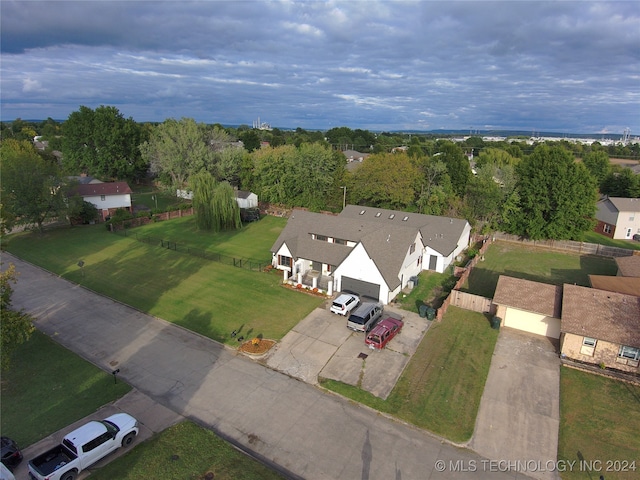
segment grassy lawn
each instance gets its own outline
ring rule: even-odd
[[[558,460],[573,461],[579,462],[582,458],[588,465],[599,460],[602,471],[589,473],[578,467],[561,475],[564,480],[589,478],[597,479],[601,473],[607,480],[620,479],[635,479],[640,475],[640,438],[638,434],[640,427],[640,386],[603,377],[569,368],[561,367],[560,429],[558,453]],[[607,462],[624,461],[635,461],[635,471],[620,472],[621,465]],[[607,471],[608,465],[612,470]]]
[[[286,224],[287,219],[265,215],[260,221],[245,224],[241,230],[220,232],[216,233],[198,230],[195,223],[195,216],[190,216],[163,222],[154,223],[128,230],[128,234],[133,234],[157,238],[174,242],[194,248],[222,254],[236,258],[253,259],[262,263],[271,263],[270,249],[280,233]]]
[[[2,401],[0,406],[2,434],[13,438],[21,447],[25,447],[70,424],[94,412],[103,405],[115,400],[129,391],[130,387],[121,381],[115,384],[111,375],[106,373],[62,347],[40,332],[36,331],[28,342],[21,345],[14,354],[10,369],[2,375],[1,391]]]
[[[159,190],[151,186],[134,185],[130,185],[133,191],[132,200],[134,207],[142,205],[146,206],[149,210],[166,211],[171,208],[187,202],[186,200],[178,198],[175,196]]]
[[[566,283],[589,286],[588,274],[616,276],[617,268],[614,260],[606,257],[584,256],[524,247],[504,242],[497,242],[490,246],[485,255],[485,261],[478,263],[470,275],[467,283],[461,290],[474,294],[492,298],[494,294],[498,279],[501,274],[538,282],[559,285]]]
[[[628,249],[640,250],[640,242],[629,240],[615,240],[600,234],[592,231],[593,232],[586,232],[584,240],[585,242],[621,248]]]
[[[284,478],[260,463],[248,457],[210,431],[190,422],[184,422],[173,426],[146,442],[134,446],[130,452],[99,469],[92,471],[91,478],[97,480],[106,480],[117,479],[121,480],[158,479],[169,480],[204,479],[207,473],[213,473],[216,480],[258,480],[279,479]]]
[[[478,313],[450,307],[442,322],[434,323],[428,331],[388,399],[383,400],[355,387],[334,381],[323,380],[322,385],[354,400],[390,414],[456,442],[463,442],[471,438],[474,430],[476,417],[498,334],[498,330],[492,330],[486,316]]]
[[[310,296],[281,286],[282,276],[278,270],[268,273],[246,270],[153,246],[107,232],[103,224],[47,231],[43,236],[33,233],[11,235],[5,241],[5,248],[19,257],[110,297],[221,342],[238,343],[228,335],[235,329],[246,338],[261,335],[265,338],[278,340],[300,320],[323,302],[322,298]],[[268,236],[255,228],[241,231],[251,237]],[[274,226],[261,221],[251,225],[271,230]],[[156,224],[173,228],[172,220]],[[77,264],[80,259],[86,263],[81,269]],[[272,233],[274,242],[278,233]]]
[[[418,277],[418,285],[407,295],[400,294],[397,298],[397,303],[404,309],[415,313],[419,313],[419,305],[427,304],[435,308],[439,308],[451,289],[455,284],[456,278],[449,273],[445,273],[441,274],[433,271],[422,271]]]

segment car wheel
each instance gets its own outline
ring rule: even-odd
[[[75,480],[77,476],[77,472],[75,471],[69,471],[62,475],[61,480]]]
[[[134,434],[133,432],[128,434],[123,438],[122,442],[122,446],[125,447],[126,447],[132,444],[134,440],[135,436],[135,432]]]

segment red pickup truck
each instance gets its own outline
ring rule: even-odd
[[[391,317],[387,317],[378,323],[368,334],[365,339],[365,344],[369,346],[372,349],[383,349],[392,338],[401,331],[403,324],[402,320],[399,320]]]

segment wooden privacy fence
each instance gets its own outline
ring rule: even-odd
[[[492,303],[492,299],[456,290],[452,290],[449,296],[450,300],[449,304],[458,307],[468,310],[485,313],[495,314],[496,308]]]
[[[584,255],[593,255],[609,257],[622,257],[636,255],[640,255],[640,251],[635,250],[590,243],[565,240],[531,240],[522,238],[518,236],[497,232],[493,234],[493,239],[508,242],[521,244],[520,245],[574,253]]]

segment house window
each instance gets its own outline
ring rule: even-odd
[[[593,356],[597,342],[598,341],[594,338],[588,337],[583,337],[582,347],[581,348],[580,353],[586,355]]]
[[[292,258],[287,256],[282,255],[278,255],[278,265],[292,268]]]
[[[101,201],[105,201],[105,195],[101,195],[100,197]]]
[[[334,241],[334,243],[342,245],[346,245],[347,244],[346,240],[337,238],[335,238]]]
[[[623,346],[620,346],[618,357],[621,358],[633,361],[637,361],[640,360],[640,348],[633,347],[629,346]]]
[[[605,224],[603,228],[604,233],[611,233],[611,226],[609,224]]]
[[[316,240],[323,241],[327,242],[326,241],[328,240],[328,237],[324,235],[316,235]]]
[[[334,267],[332,265],[328,264],[327,263],[326,269],[327,273],[331,273],[332,272]]]
[[[635,213],[632,213],[629,218],[629,221],[633,221],[631,222],[635,221]]]
[[[410,250],[410,254],[413,254],[415,251],[416,247],[416,243],[415,242],[411,245]]]

